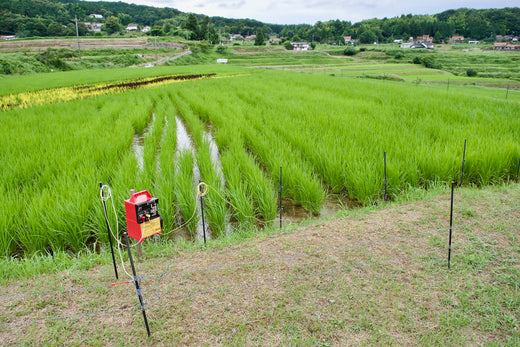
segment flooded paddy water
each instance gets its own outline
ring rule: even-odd
[[[203,222],[201,216],[201,210],[200,201],[195,192],[195,188],[201,178],[199,167],[196,158],[196,150],[195,145],[189,132],[182,119],[178,116],[175,117],[176,126],[177,148],[175,153],[172,157],[176,164],[176,170],[179,170],[178,166],[180,154],[187,151],[193,154],[194,159],[193,164],[193,184],[194,190],[193,199],[195,200],[197,224],[196,231],[194,235],[190,232],[187,225],[175,231],[171,238],[178,241],[183,240],[203,242],[204,236]],[[335,215],[341,210],[358,207],[359,206],[343,195],[332,194],[328,196],[325,201],[319,215],[315,215],[305,209],[300,205],[295,204],[293,200],[286,198],[282,198],[282,225],[296,224],[309,219],[317,219],[321,217],[329,217]],[[209,146],[212,164],[217,172],[221,179],[222,186],[225,186],[225,177],[224,175],[218,147],[211,132],[211,128],[206,128],[203,134],[203,143]],[[155,114],[153,114],[149,123],[142,134],[135,134],[132,143],[132,150],[136,157],[139,169],[143,171],[144,161],[144,154],[145,138],[150,131],[155,119]],[[273,226],[276,227],[280,224],[279,205],[279,201],[276,201],[278,214],[274,220],[267,223],[258,222],[257,226],[261,228]],[[230,233],[236,226],[236,221],[231,221],[227,217],[226,229],[226,233]],[[179,210],[177,210],[177,224],[181,225],[185,223]],[[211,238],[211,231],[205,222],[206,239]]]

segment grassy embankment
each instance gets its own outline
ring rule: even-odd
[[[265,233],[248,238],[214,240],[208,247],[193,244],[189,250],[174,243],[144,243],[145,258],[137,264],[139,274],[149,276],[141,280],[152,336],[147,339],[133,284],[123,284],[113,287],[109,285],[115,280],[108,254],[71,259],[36,258],[24,261],[22,273],[5,272],[18,279],[5,281],[1,284],[3,309],[0,318],[0,337],[5,344],[190,344],[319,345],[374,344],[415,344],[456,345],[479,344],[516,345],[520,342],[519,317],[520,250],[518,246],[519,190],[515,184],[478,189],[464,188],[456,190],[451,270],[446,267],[448,235],[449,194],[447,185],[426,191],[418,189],[406,198],[421,200],[405,204],[403,199],[389,205],[342,212],[340,219],[308,223],[304,226],[287,228],[281,233]],[[58,272],[51,275],[32,277],[43,270]],[[49,293],[22,298],[17,295]],[[165,277],[153,277],[166,271]],[[90,268],[95,261],[103,264]]]

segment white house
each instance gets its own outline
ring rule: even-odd
[[[132,31],[136,31],[140,30],[138,28],[138,24],[130,24],[124,29],[129,32]]]
[[[104,18],[103,15],[99,14],[90,14],[89,17],[91,18],[98,19],[102,19]]]
[[[291,44],[293,48],[293,50],[300,51],[305,51],[310,50],[312,49],[308,43],[309,42],[302,41],[298,41],[300,42],[291,42]]]
[[[141,32],[149,32],[151,29],[151,27],[149,26],[144,26],[141,30]]]
[[[238,40],[242,40],[245,38],[240,34],[230,34],[230,39],[231,41]]]

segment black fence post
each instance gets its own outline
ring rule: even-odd
[[[143,318],[147,332],[149,338],[150,336],[150,331],[148,322],[144,305],[144,301],[143,299],[141,290],[139,280],[136,273],[135,266],[133,260],[127,232],[124,232],[124,235],[130,262],[134,279],[134,282],[135,286],[142,312]]]
[[[108,218],[104,196],[103,187],[102,182],[99,182],[99,184],[101,195],[103,206],[106,224],[107,226],[107,230],[108,236],[111,252],[113,263],[114,270],[116,279],[118,279],[118,274],[116,262],[114,252],[111,233],[110,231],[110,227],[109,223]],[[117,218],[117,214],[115,217]]]
[[[520,157],[519,159],[519,163],[518,165],[516,178],[515,182],[518,183],[518,181],[520,170]]]
[[[463,158],[462,163],[460,179],[459,187],[463,186],[462,185],[462,183],[464,172],[464,167],[465,159],[466,149],[466,145],[467,139],[465,139],[464,144]]]
[[[384,190],[384,201],[386,202],[388,198],[387,189],[387,181],[388,183],[387,176],[387,166],[386,151],[384,151]]]
[[[199,188],[200,202],[201,214],[202,222],[203,234],[204,244],[206,244],[206,232],[204,216],[204,210],[203,193],[205,192],[201,192]],[[199,179],[199,187],[201,187],[201,184],[200,186],[201,181]]]
[[[451,188],[451,200],[450,215],[450,219],[449,238],[449,242],[448,261],[448,268],[450,268],[451,260],[452,239],[453,221],[453,213],[454,197],[454,193],[455,181],[452,181]]]
[[[282,201],[282,192],[283,188],[282,181],[282,166],[280,166],[280,179],[279,198],[279,212],[280,226],[280,230],[282,227],[282,214],[283,210]]]

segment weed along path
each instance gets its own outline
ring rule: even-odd
[[[4,345],[23,344],[53,344],[218,345],[287,345],[408,344],[516,344],[520,336],[519,284],[520,280],[520,225],[520,185],[478,189],[465,188],[455,191],[455,202],[451,269],[447,269],[450,193],[428,195],[418,202],[357,210],[334,220],[309,222],[305,225],[233,240],[219,241],[187,249],[175,244],[143,243],[145,257],[136,263],[152,337],[147,337],[134,286],[124,274],[115,281],[111,262],[85,270],[77,267],[56,273],[5,281],[1,284],[0,339]]]

